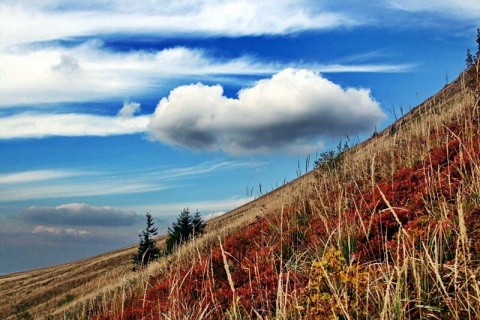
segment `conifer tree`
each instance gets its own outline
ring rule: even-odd
[[[477,30],[477,36],[476,40],[477,44],[477,51],[475,55],[472,55],[469,49],[467,49],[466,68],[465,78],[466,82],[466,86],[472,90],[476,103],[480,103],[480,27]]]
[[[187,207],[180,214],[176,222],[172,223],[172,227],[168,227],[168,237],[166,241],[166,253],[169,254],[173,252],[177,246],[184,244],[191,239],[199,236],[204,233],[205,225],[198,210],[192,218],[189,211]]]
[[[476,37],[477,49],[476,56],[477,62],[480,57],[480,28],[477,28],[477,39]]]
[[[134,271],[139,267],[143,267],[147,266],[149,262],[156,260],[160,257],[160,249],[156,246],[156,242],[153,240],[153,236],[157,235],[158,229],[153,226],[154,222],[152,216],[148,213],[146,214],[147,222],[147,226],[145,230],[139,235],[140,241],[137,253],[133,255]]]
[[[480,28],[478,28],[477,31],[476,44],[477,42],[477,51],[475,55],[472,55],[472,52],[471,54],[470,49],[467,49],[466,66],[467,72],[472,67],[476,65],[480,58]]]
[[[206,225],[203,220],[197,208],[197,210],[192,218],[193,236],[193,237],[197,237],[203,234],[205,229]]]
[[[189,240],[191,234],[193,233],[192,218],[188,209],[188,207],[181,212],[177,222],[179,233],[179,238],[181,243],[183,243]]]
[[[466,66],[467,71],[470,68],[474,65],[475,65],[475,60],[476,60],[473,56],[470,51],[470,49],[467,49]]]

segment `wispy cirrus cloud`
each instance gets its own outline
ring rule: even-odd
[[[2,77],[9,80],[2,83],[2,94],[0,98],[0,107],[6,107],[30,105],[42,105],[48,103],[63,103],[115,99],[122,99],[126,96],[136,96],[148,93],[153,94],[171,86],[175,82],[194,82],[206,80],[213,82],[241,76],[261,76],[270,75],[289,67],[305,68],[321,72],[403,72],[412,70],[415,65],[402,63],[396,64],[383,63],[337,64],[304,63],[300,61],[282,62],[261,61],[247,55],[231,59],[219,59],[200,49],[181,47],[175,47],[154,51],[133,50],[126,52],[113,52],[103,46],[102,41],[90,40],[79,45],[68,47],[56,45],[33,46],[24,48],[19,53],[17,50],[0,52]]]
[[[30,112],[26,112],[6,117],[0,118],[0,139],[25,138],[42,138],[52,136],[65,136],[69,137],[82,136],[106,136],[132,134],[146,132],[150,117],[148,116],[138,116],[126,118],[121,116],[116,117],[82,114],[53,114]]]
[[[239,160],[234,161],[226,161],[215,163],[202,163],[202,164],[189,167],[177,168],[165,168],[164,170],[155,172],[148,172],[147,174],[155,179],[158,179],[168,181],[173,181],[179,179],[203,175],[209,174],[210,173],[241,168],[244,167],[256,167],[265,165],[266,164],[258,161],[254,162],[249,161],[247,162]]]
[[[74,4],[68,1],[56,1],[40,2],[26,0],[13,2],[8,1],[0,5],[0,17],[3,23],[0,33],[0,77],[9,81],[2,81],[2,94],[0,98],[0,107],[29,106],[42,106],[46,104],[120,99],[171,89],[173,83],[189,81],[238,81],[237,76],[255,76],[270,75],[289,67],[312,69],[318,72],[401,72],[411,70],[415,65],[402,63],[379,63],[351,64],[287,62],[263,61],[247,54],[228,59],[216,57],[206,50],[176,46],[160,49],[139,50],[133,46],[129,50],[121,52],[104,45],[103,40],[128,38],[133,35],[159,39],[175,37],[186,37],[255,36],[268,34],[283,35],[309,30],[319,30],[354,26],[363,23],[349,14],[328,10],[329,6],[309,1],[220,1],[202,1],[193,3],[180,1],[152,1],[126,6],[120,1],[95,2],[91,1]]]
[[[223,36],[272,35],[289,34],[306,30],[319,30],[354,26],[361,23],[354,17],[339,12],[330,11],[320,4],[307,1],[284,0],[280,1],[255,1],[251,0],[233,1],[167,1],[161,0],[126,4],[122,1],[83,1],[79,4],[68,1],[54,1],[42,2],[25,0],[23,1],[6,1],[0,8],[0,13],[3,23],[0,33],[1,45],[8,46],[18,44],[78,37],[91,37],[124,34],[128,35],[137,34],[160,36]]]
[[[355,10],[360,7],[354,0],[346,6],[340,6],[335,3],[285,0],[281,1],[201,1],[193,3],[189,1],[151,1],[127,5],[121,1],[86,1],[79,4],[59,0],[43,2],[25,0],[21,1],[4,1],[0,6],[0,18],[3,23],[0,32],[0,76],[3,80],[0,107],[32,105],[36,106],[49,103],[94,101],[140,95],[155,90],[169,88],[173,80],[201,81],[208,77],[212,80],[239,75],[270,75],[287,67],[304,68],[321,72],[402,72],[412,70],[416,65],[401,63],[379,63],[352,64],[318,63],[304,64],[299,61],[280,63],[261,61],[246,55],[231,60],[219,59],[202,50],[182,47],[174,47],[156,51],[130,50],[123,52],[115,52],[103,46],[101,39],[127,39],[133,35],[159,39],[171,38],[212,37],[226,36],[230,37],[291,34],[309,30],[327,30],[375,23],[365,13],[357,14]],[[368,11],[378,12],[380,16],[387,11],[386,7],[404,11],[458,12],[460,16],[479,17],[480,7],[474,0],[452,1],[443,0],[424,5],[418,2],[406,0],[391,0],[380,4],[368,6]]]
[[[58,170],[38,170],[10,173],[0,175],[0,202],[20,201],[34,199],[70,198],[107,195],[128,194],[156,191],[166,189],[171,187],[171,185],[166,185],[148,177],[141,178],[137,178],[136,173],[119,173],[103,172],[99,171],[95,172],[80,170],[56,169]]]
[[[140,111],[140,104],[135,102],[125,101],[117,116],[105,116],[89,114],[67,113],[59,114],[51,113],[29,112],[18,113],[13,115],[0,118],[0,139],[29,138],[41,138],[53,136],[65,136],[69,137],[82,136],[106,136],[132,134],[145,132],[150,120],[150,116],[134,115]]]
[[[410,12],[432,12],[463,19],[467,18],[477,20],[480,15],[480,7],[477,0],[441,0],[427,3],[413,0],[388,0],[369,3],[354,1],[309,1],[305,0],[259,1],[250,0],[234,1],[193,1],[184,0],[172,1],[158,0],[133,3],[116,0],[104,1],[83,1],[79,4],[64,0],[44,1],[21,0],[13,1],[6,0],[0,7],[0,13],[3,23],[0,33],[0,46],[9,47],[27,43],[46,42],[61,39],[127,37],[134,35],[141,35],[158,38],[173,37],[217,37],[221,36],[234,37],[270,35],[287,35],[309,30],[327,30],[377,24],[382,20],[381,16],[391,17],[398,10]]]
[[[16,173],[0,174],[0,184],[10,184],[27,183],[44,181],[53,180],[64,178],[69,178],[84,175],[86,172],[81,172],[70,170],[31,170],[33,171],[28,171]]]
[[[56,45],[25,47],[19,52],[15,50],[0,53],[2,77],[9,80],[2,83],[2,95],[0,99],[0,106],[12,106],[30,104],[37,105],[48,103],[90,101],[139,95],[151,91],[153,86],[158,89],[174,80],[184,79],[194,75],[200,79],[214,75],[237,74],[258,74],[269,73],[275,70],[274,66],[258,64],[246,57],[225,61],[218,61],[201,50],[182,47],[176,47],[150,52],[135,50],[127,52],[112,52],[99,41],[92,40],[73,47],[65,47]]]
[[[177,187],[180,181],[186,181],[201,176],[207,176],[216,172],[223,172],[236,169],[240,167],[262,166],[262,163],[255,163],[240,161],[225,161],[223,162],[205,163],[188,167],[176,167],[146,168],[121,172],[92,172],[77,170],[38,170],[4,174],[0,176],[0,202],[7,202],[40,199],[65,198],[77,198],[97,196],[129,194],[131,195],[163,190]]]
[[[126,185],[119,181],[106,181],[98,180],[91,176],[91,181],[77,181],[73,180],[63,182],[61,181],[40,186],[36,185],[16,185],[4,190],[0,193],[0,201],[4,202],[11,201],[18,201],[32,199],[42,199],[65,198],[80,197],[99,196],[125,194],[132,194],[163,190],[172,186],[156,183],[139,181]]]
[[[412,0],[388,0],[387,2],[394,8],[400,10],[411,12],[424,12],[439,13],[445,16],[447,16],[464,19],[472,19],[475,21],[480,21],[480,2],[476,0],[439,0],[428,2]]]

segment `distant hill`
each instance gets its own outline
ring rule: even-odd
[[[479,106],[463,74],[438,93],[410,111],[389,127],[365,141],[322,163],[318,168],[271,192],[208,223],[206,235],[180,248],[175,254],[153,263],[144,271],[133,273],[131,261],[136,245],[88,259],[43,269],[0,276],[1,319],[33,318],[38,319],[271,319],[378,319],[480,319],[480,226],[480,159]],[[159,238],[160,246],[165,238]]]

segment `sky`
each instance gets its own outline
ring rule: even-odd
[[[85,258],[136,243],[150,212],[161,234],[165,232],[183,209],[199,210],[205,219],[235,208],[295,178],[310,168],[318,153],[336,148],[340,141],[352,144],[365,140],[455,79],[464,68],[467,48],[476,53],[476,28],[480,27],[480,2],[476,0],[441,0],[425,2],[412,0],[346,1],[269,0],[137,1],[103,0],[68,1],[56,0],[0,0],[0,274],[28,270]]]

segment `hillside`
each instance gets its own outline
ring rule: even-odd
[[[137,244],[128,247],[110,252],[94,257],[51,267],[5,275],[0,275],[0,295],[2,303],[0,303],[0,319],[13,318],[27,314],[36,315],[35,318],[43,318],[39,315],[60,314],[79,302],[87,301],[94,298],[104,292],[115,290],[119,287],[119,283],[111,279],[119,279],[121,284],[139,281],[137,275],[131,272],[132,268],[131,259],[137,248]],[[253,220],[258,216],[262,215],[266,208],[280,205],[274,199],[283,198],[301,186],[309,176],[305,175],[257,199],[208,222],[207,231],[213,233],[220,229],[234,229]],[[166,237],[162,236],[156,239],[159,246],[164,243]]]
[[[416,319],[420,318],[453,319],[480,319],[480,197],[480,141],[478,104],[461,74],[460,77],[386,129],[368,140],[321,164],[319,168],[276,190],[209,223],[205,236],[181,248],[175,254],[152,264],[143,272],[131,273],[130,259],[134,246],[89,259],[49,268],[0,277],[1,314],[10,319],[21,317],[83,319],[242,319],[247,318],[278,319]]]

